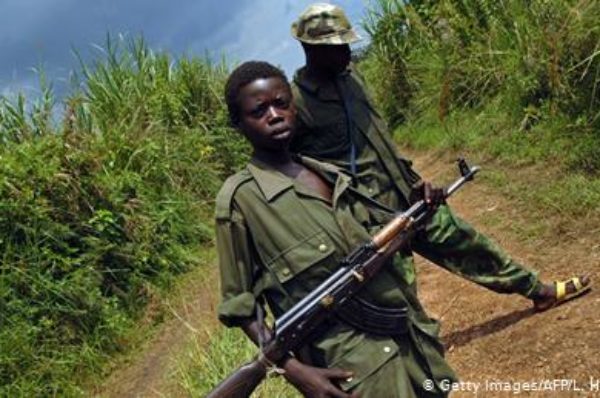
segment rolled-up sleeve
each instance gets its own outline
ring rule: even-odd
[[[217,310],[219,320],[228,327],[237,326],[243,320],[254,315],[255,310],[256,298],[253,293],[253,270],[247,229],[242,216],[238,211],[233,210],[229,218],[216,218],[216,235],[221,287],[221,301]]]

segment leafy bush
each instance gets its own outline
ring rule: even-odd
[[[141,41],[107,40],[105,55],[90,66],[82,65],[79,84],[65,101],[65,112],[60,124],[53,123],[51,89],[47,89],[38,103],[28,104],[21,95],[14,102],[3,97],[0,109],[0,247],[0,395],[21,396],[81,395],[78,383],[90,372],[98,370],[108,354],[126,348],[125,336],[148,303],[167,287],[174,276],[195,266],[199,246],[212,240],[212,200],[224,176],[230,173],[244,161],[245,145],[227,126],[226,112],[221,100],[226,69],[223,64],[214,64],[206,60],[183,58],[174,62],[168,54],[155,54]]]

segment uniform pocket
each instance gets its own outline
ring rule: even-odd
[[[350,350],[334,362],[330,364],[330,368],[336,367],[353,372],[353,377],[341,382],[340,386],[343,390],[348,391],[360,383],[366,378],[374,373],[393,357],[397,354],[399,349],[397,344],[390,338],[369,336],[364,338],[363,342],[355,346]]]
[[[371,173],[364,175],[359,175],[358,178],[359,185],[358,187],[359,191],[370,198],[374,198],[378,196],[381,192],[380,185],[377,179],[377,176]]]
[[[275,274],[280,283],[284,283],[305,270],[333,255],[336,250],[331,240],[323,230],[318,232],[302,240],[289,248],[283,251],[267,263],[267,267]]]

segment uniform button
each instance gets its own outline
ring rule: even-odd
[[[322,243],[322,244],[319,245],[318,250],[321,252],[325,252],[327,249],[327,245]]]
[[[373,188],[368,188],[368,192],[372,194],[374,192]]]
[[[385,346],[383,349],[384,352],[387,353],[391,352],[391,348],[389,346]]]
[[[290,270],[287,268],[285,268],[282,270],[282,274],[285,276],[289,276],[290,274]]]

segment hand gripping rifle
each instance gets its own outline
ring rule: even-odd
[[[286,357],[288,353],[300,347],[311,332],[324,321],[333,315],[351,297],[376,274],[389,258],[410,238],[409,233],[429,215],[428,207],[423,199],[414,204],[407,210],[397,215],[387,224],[368,242],[357,248],[341,262],[339,269],[313,291],[275,321],[273,337],[264,344],[255,360],[242,366],[214,389],[206,398],[247,398],[267,375],[269,369]],[[446,199],[474,177],[480,168],[476,166],[470,168],[464,159],[458,158],[458,164],[461,177],[443,191]]]

